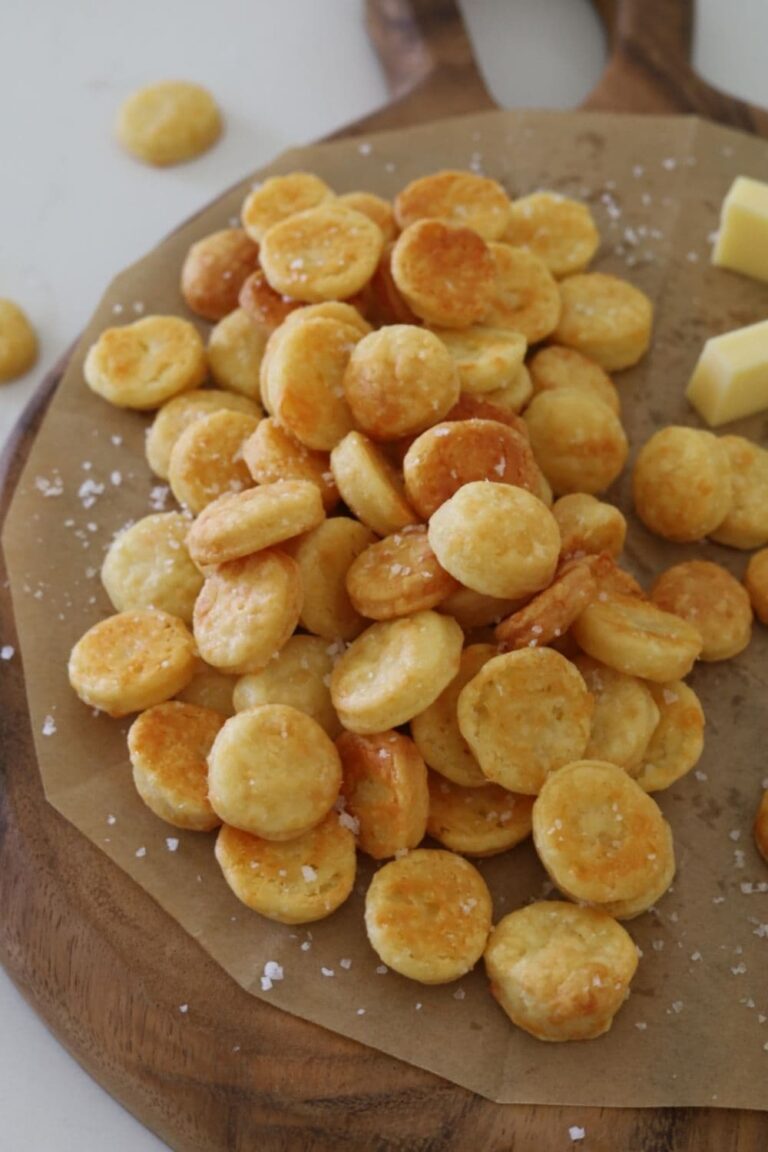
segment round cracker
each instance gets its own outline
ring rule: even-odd
[[[322,637],[296,634],[290,637],[273,659],[262,669],[239,678],[234,685],[233,710],[239,712],[268,704],[288,705],[308,715],[319,724],[332,740],[338,736],[341,726],[332,704],[329,685],[333,664],[333,647]]]
[[[557,343],[573,348],[597,362],[607,371],[617,371],[634,365],[644,356],[650,344],[654,308],[649,298],[639,289],[625,280],[601,272],[572,275],[559,283],[562,308],[553,338]]]
[[[720,444],[725,450],[729,459],[732,494],[731,502],[725,518],[709,536],[720,544],[745,550],[758,548],[768,543],[768,451],[743,437],[730,435],[719,437]]]
[[[195,419],[186,427],[173,445],[168,465],[168,480],[174,496],[178,502],[197,514],[219,497],[227,493],[239,492],[254,485],[243,458],[243,447],[258,425],[259,417],[248,412],[239,411],[228,405],[226,409],[216,410]]]
[[[346,581],[351,603],[360,614],[374,620],[387,620],[435,607],[458,588],[457,582],[441,568],[430,546],[424,526],[415,526],[370,545],[352,564],[347,573]]]
[[[329,454],[310,449],[294,438],[270,416],[262,420],[243,446],[243,457],[251,475],[257,484],[267,485],[282,480],[304,480],[313,482],[319,490],[324,507],[327,513],[337,505],[339,496],[331,471]]]
[[[335,746],[320,726],[306,714],[290,706],[274,704],[251,709],[227,719],[216,738],[209,756],[209,796],[212,807],[224,823],[268,840],[289,840],[306,832],[324,819],[336,801],[341,781],[341,764]]]
[[[588,564],[577,560],[566,562],[558,571],[551,585],[538,594],[527,604],[513,613],[496,626],[495,637],[503,651],[540,647],[565,635],[575,619],[595,597],[598,591],[597,583]]]
[[[366,895],[365,922],[370,943],[383,962],[401,975],[426,984],[446,983],[458,979],[472,969],[483,952],[491,926],[491,897],[484,880],[476,868],[460,856],[440,850],[417,849],[400,859],[389,862],[374,875]]]
[[[552,511],[560,529],[562,554],[568,556],[583,554],[607,554],[615,559],[623,550],[627,529],[627,522],[619,509],[613,505],[598,500],[592,495],[585,493],[572,493],[561,497],[553,504]]]
[[[198,387],[206,378],[207,366],[204,345],[198,331],[191,323],[176,316],[151,315],[121,327],[105,329],[88,351],[83,369],[85,379],[90,389],[118,407],[141,410],[156,409],[176,394]]]
[[[295,300],[312,303],[349,298],[361,290],[373,276],[383,250],[384,239],[379,227],[363,214],[335,201],[331,201],[288,217],[270,227],[261,239],[260,260],[270,286],[278,293]]]
[[[258,266],[258,247],[242,229],[225,229],[211,234],[194,243],[187,252],[181,271],[181,294],[190,310],[209,321],[218,321],[236,309],[242,285]]]
[[[113,606],[118,612],[154,608],[178,617],[190,624],[195,603],[204,579],[189,554],[185,543],[191,520],[179,512],[167,512],[144,517],[120,533],[112,542],[103,561],[101,572],[102,582]]]
[[[665,684],[648,684],[660,717],[643,756],[636,778],[639,785],[647,792],[654,792],[668,787],[696,766],[703,752],[705,716],[700,703],[694,692],[682,681]]]
[[[130,95],[121,105],[116,126],[117,139],[125,149],[144,162],[156,166],[173,165],[193,158],[208,150],[220,136],[222,129],[221,113],[211,93],[200,85],[182,81],[165,81],[142,87]]]
[[[348,593],[346,582],[348,571],[355,560],[377,540],[375,534],[363,524],[348,517],[334,517],[325,521],[292,545],[291,550],[300,570],[304,593],[300,621],[306,630],[329,641],[351,641],[366,627],[366,621],[353,606]]]
[[[639,517],[650,530],[667,539],[679,542],[694,542],[716,530],[725,518],[732,503],[732,490],[729,455],[719,439],[709,432],[680,426],[668,426],[655,433],[642,447],[635,461],[632,480],[634,504]]]
[[[657,577],[650,591],[650,598],[657,606],[686,620],[700,632],[703,644],[698,659],[709,662],[730,659],[745,649],[750,642],[752,630],[752,610],[749,597],[743,586],[724,567],[707,561],[693,560],[672,566]]]
[[[345,811],[358,823],[357,844],[361,850],[375,859],[385,859],[416,847],[425,836],[429,800],[426,766],[413,741],[395,730],[366,735],[343,732],[335,743],[341,758],[343,773],[341,790],[345,800]]]
[[[621,672],[661,683],[687,676],[701,651],[702,641],[699,631],[687,621],[635,596],[601,591],[593,602],[587,606],[572,626],[572,633],[579,646],[592,657]]]
[[[625,769],[635,779],[641,770],[649,744],[659,724],[660,712],[656,702],[655,686],[618,671],[581,654],[575,657],[574,661],[595,701],[589,742],[584,754],[585,759],[607,761]]]
[[[162,479],[168,480],[171,454],[176,443],[184,431],[197,420],[220,411],[231,411],[244,413],[258,419],[260,412],[259,405],[244,395],[237,395],[217,389],[195,389],[170,399],[159,409],[147,433],[145,444],[146,457],[151,470]]]
[[[528,251],[497,243],[489,246],[494,266],[495,278],[493,294],[483,322],[489,326],[507,329],[523,334],[530,346],[551,334],[557,325],[560,316],[561,304],[557,283],[542,260]]]
[[[510,207],[510,220],[501,238],[506,243],[533,253],[543,261],[553,276],[560,278],[580,272],[587,266],[597,251],[600,241],[598,231],[588,205],[553,192],[542,191],[514,200]]]
[[[243,227],[255,241],[261,241],[268,230],[274,225],[291,216],[334,200],[334,192],[318,175],[299,171],[270,178],[254,186],[244,201],[241,212]]]
[[[599,493],[608,488],[622,471],[628,455],[628,441],[620,420],[608,406],[581,391],[564,388],[537,393],[526,410],[525,418],[533,451],[539,466],[557,495],[575,492]]]
[[[363,524],[381,536],[390,535],[418,522],[419,518],[405,498],[402,479],[377,446],[367,437],[356,431],[351,431],[331,451],[331,468],[336,485],[344,501]]]
[[[461,854],[479,857],[489,857],[509,850],[531,834],[533,797],[513,793],[494,784],[466,788],[450,782],[442,776],[429,774],[429,812],[427,822],[427,833],[450,850]]]
[[[763,549],[751,557],[744,576],[744,584],[748,593],[752,607],[758,619],[764,624],[768,624],[768,549]]]
[[[509,221],[510,203],[505,189],[496,181],[473,172],[458,170],[439,170],[412,181],[396,196],[394,208],[396,219],[401,229],[419,220],[431,219],[472,229],[485,240],[496,240],[502,235]]]
[[[216,565],[247,556],[290,539],[314,528],[324,520],[324,512],[318,487],[310,481],[285,479],[242,492],[225,494],[204,508],[189,530],[186,542],[190,555],[197,565]]]
[[[403,231],[393,247],[391,258],[391,272],[396,287],[414,313],[428,324],[448,328],[465,328],[484,321],[492,300],[495,281],[494,264],[488,247],[478,234],[469,228],[445,224],[438,220],[423,219],[411,224]]]
[[[565,388],[574,389],[603,402],[618,416],[620,412],[620,401],[618,391],[605,370],[595,361],[573,349],[553,344],[538,350],[528,363],[534,393]]]
[[[10,299],[0,297],[0,382],[11,381],[21,376],[31,368],[37,359],[38,351],[38,343],[36,333],[22,309]]]

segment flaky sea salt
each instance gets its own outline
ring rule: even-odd
[[[41,731],[43,736],[50,736],[56,733],[57,730],[55,721],[53,716],[49,714],[44,719]]]
[[[7,661],[11,660],[15,654],[15,648],[11,645],[4,645],[0,650],[0,659]]]
[[[581,1141],[585,1138],[586,1132],[585,1128],[573,1125],[568,1128],[569,1136],[572,1142],[577,1142]]]
[[[179,839],[174,837],[167,837],[165,842],[167,847],[168,851],[173,852],[177,851],[179,844]]]

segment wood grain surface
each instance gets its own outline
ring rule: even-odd
[[[568,1126],[585,1127],[589,1152],[764,1152],[768,1145],[768,1114],[714,1110],[623,1110],[495,1105],[439,1078],[276,1010],[244,993],[147,895],[45,802],[34,758],[20,660],[4,666],[0,697],[0,959],[24,995],[74,1057],[112,1094],[178,1152],[476,1152],[543,1152],[571,1148]],[[768,114],[708,87],[689,67],[692,0],[595,0],[610,43],[610,63],[584,106],[618,111],[691,112],[768,136]],[[493,107],[453,0],[368,0],[369,27],[393,94],[393,103],[337,135],[374,131]],[[47,403],[67,359],[48,378],[22,418],[0,466],[0,514],[3,518]],[[5,567],[0,572],[0,633],[6,643],[16,642]],[[191,1011],[179,1014],[179,972]]]

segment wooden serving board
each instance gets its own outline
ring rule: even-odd
[[[633,1110],[497,1105],[423,1071],[279,1011],[242,991],[152,899],[46,803],[35,761],[20,663],[17,659],[5,667],[0,690],[0,960],[51,1030],[92,1076],[177,1152],[288,1152],[438,1152],[539,1152],[570,1147],[570,1125],[587,1128],[587,1148],[596,1152],[763,1152],[768,1145],[768,1114],[685,1109]],[[691,112],[768,136],[768,114],[715,91],[694,74],[689,65],[693,0],[595,0],[611,44],[609,64],[585,108],[637,112]],[[393,93],[393,103],[337,134],[370,132],[495,107],[478,70],[454,0],[368,0],[369,26]],[[49,399],[63,371],[63,363],[46,380],[21,420],[0,466],[0,514],[3,519]],[[12,642],[14,625],[4,569],[0,594],[0,636]],[[176,974],[183,970],[185,994],[197,1004],[194,1019],[180,1016]]]

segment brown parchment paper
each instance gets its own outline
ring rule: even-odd
[[[125,743],[128,724],[90,713],[67,687],[66,664],[71,646],[90,625],[112,612],[97,575],[105,549],[120,526],[173,502],[149,472],[142,455],[147,416],[114,410],[88,390],[82,380],[83,354],[102,328],[146,312],[185,312],[177,287],[181,260],[191,242],[235,218],[248,180],[114,280],[83,336],[35,442],[5,526],[4,539],[38,759],[48,800],[161,904],[245,989],[283,1009],[427,1069],[496,1101],[619,1106],[700,1105],[768,1109],[768,981],[768,870],[755,851],[749,830],[768,767],[768,633],[758,625],[747,653],[724,665],[697,666],[691,679],[707,715],[706,749],[696,771],[656,798],[673,826],[678,862],[675,884],[656,909],[627,926],[644,953],[629,999],[608,1035],[594,1042],[558,1045],[539,1043],[512,1026],[490,997],[482,966],[457,984],[429,989],[381,970],[364,934],[361,908],[372,865],[361,860],[356,893],[337,914],[305,930],[272,924],[239,905],[216,868],[210,836],[179,833],[153,817],[133,791]],[[288,152],[263,172],[313,169],[340,192],[363,187],[390,196],[411,178],[440,167],[472,167],[500,178],[514,196],[545,186],[589,201],[604,239],[595,267],[629,277],[655,299],[656,321],[653,349],[641,365],[617,378],[634,453],[655,427],[672,422],[699,424],[682,392],[705,337],[768,316],[768,287],[708,266],[710,245],[723,195],[737,173],[768,181],[768,144],[691,118],[500,112]],[[549,890],[530,844],[478,865],[493,892],[496,918]],[[703,554],[742,574],[747,557],[715,546],[674,546],[651,537],[632,517],[627,560],[644,582],[677,561]],[[268,960],[282,964],[285,978],[263,993],[259,979]],[[765,415],[729,428],[766,442]],[[615,496],[630,514],[628,467]]]

